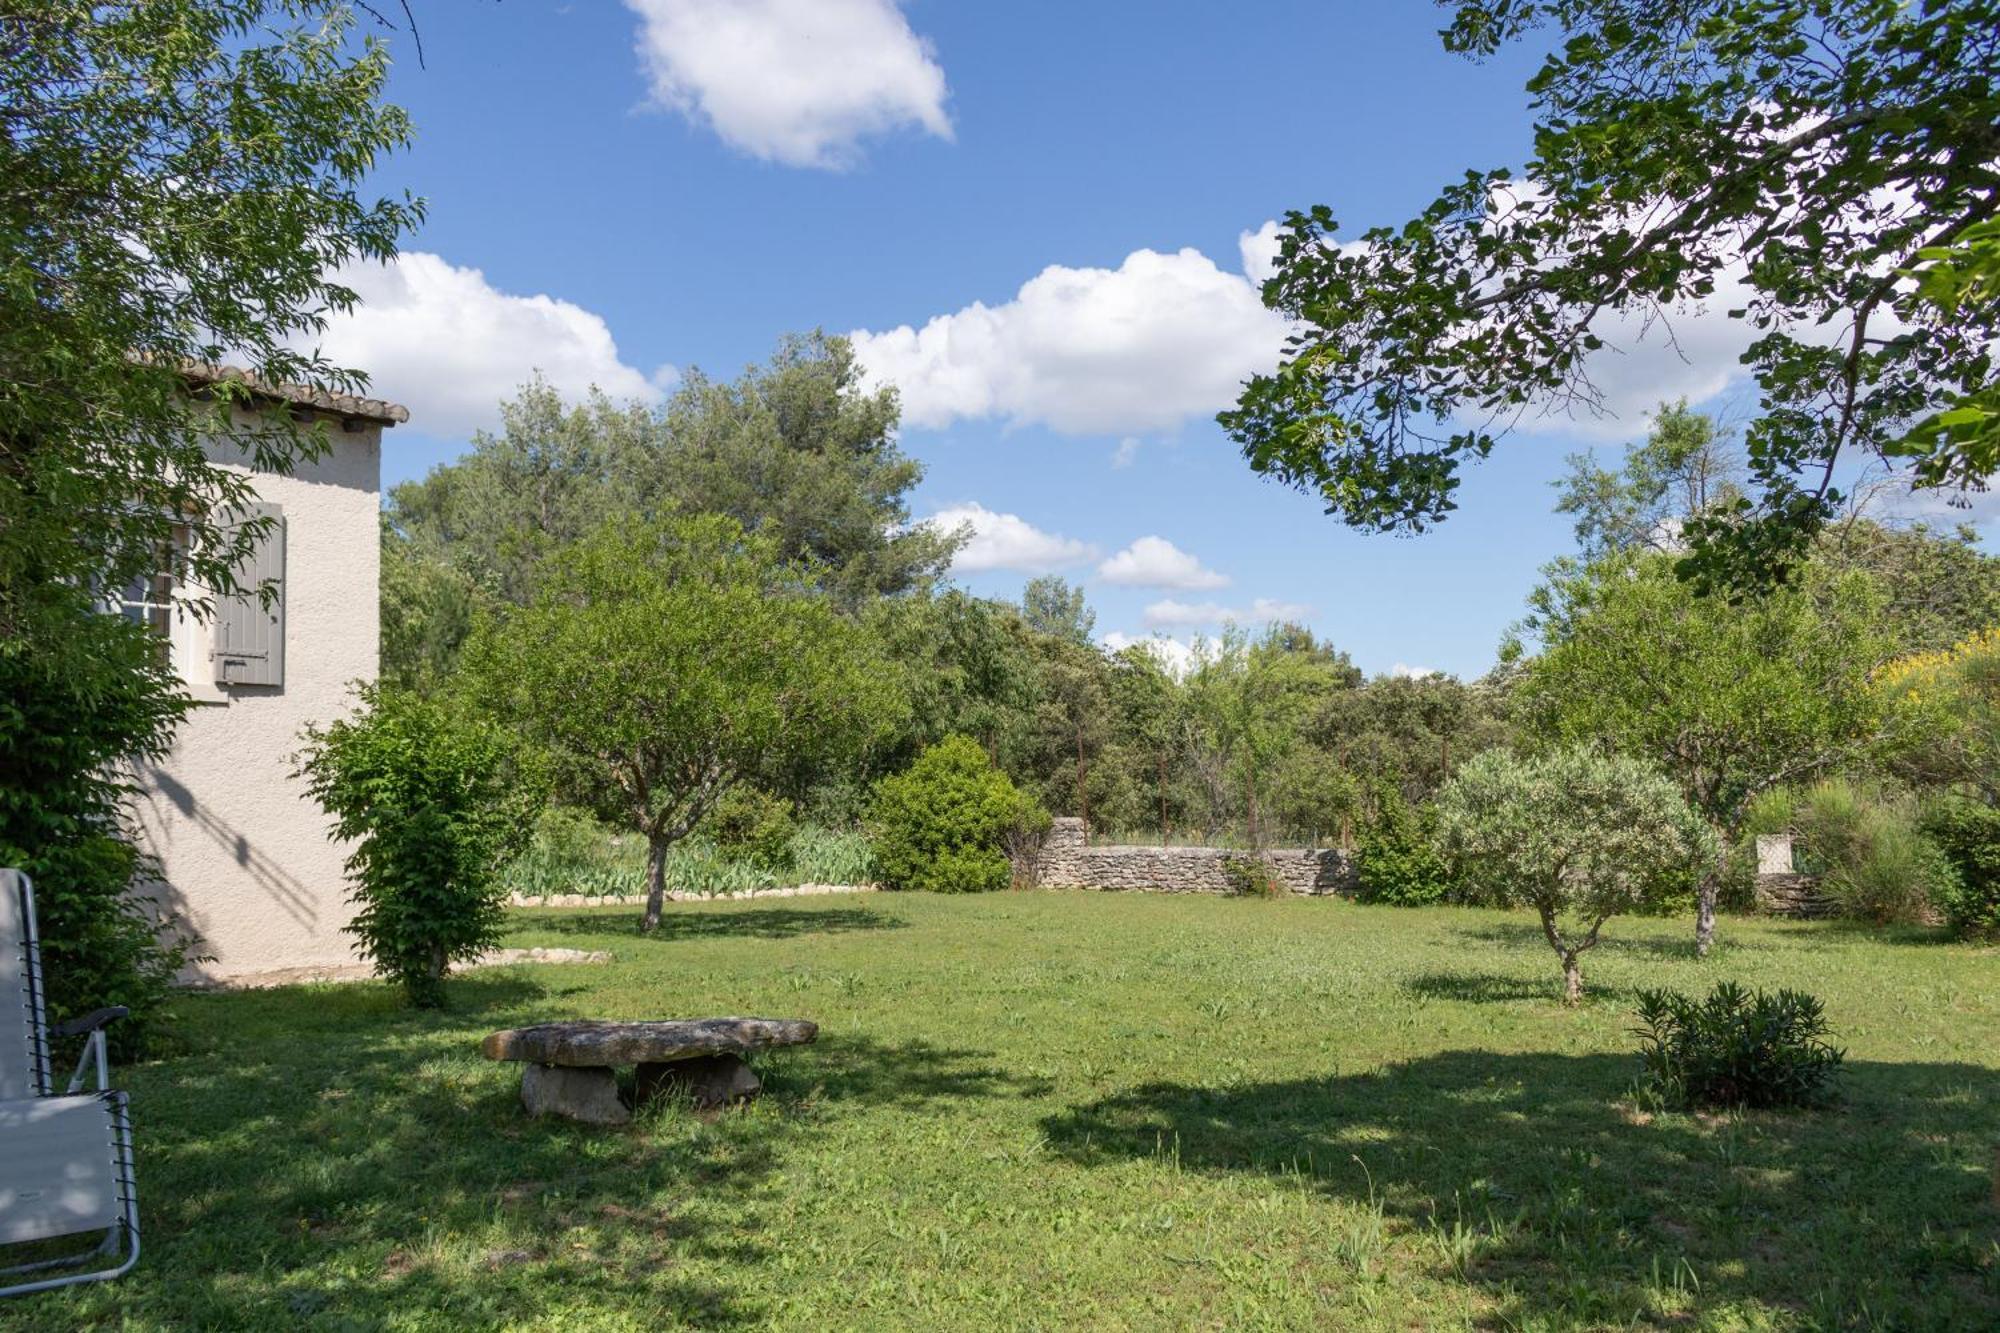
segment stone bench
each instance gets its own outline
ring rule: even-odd
[[[558,1115],[588,1123],[612,1125],[629,1123],[633,1109],[619,1095],[616,1068],[636,1065],[634,1105],[663,1094],[689,1097],[699,1107],[710,1108],[754,1097],[762,1084],[741,1057],[754,1050],[813,1042],[818,1025],[805,1019],[725,1018],[629,1022],[579,1020],[497,1031],[484,1038],[480,1050],[488,1059],[523,1062],[522,1101],[530,1115]]]

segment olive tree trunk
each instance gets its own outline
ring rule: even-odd
[[[658,927],[663,912],[665,867],[671,840],[663,837],[649,837],[647,869],[647,900],[641,924],[642,933],[649,933]]]

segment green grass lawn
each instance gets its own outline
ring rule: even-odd
[[[124,1071],[138,1129],[146,1257],[127,1280],[0,1306],[1,1329],[912,1328],[1798,1328],[1993,1329],[2000,1326],[2000,1213],[1988,1199],[2000,1121],[2000,953],[1834,926],[1725,920],[1718,956],[1696,965],[1682,921],[1618,921],[1585,966],[1592,1001],[1565,1012],[1555,960],[1526,916],[1468,910],[1053,892],[961,898],[885,895],[674,907],[657,938],[638,939],[630,909],[518,913],[509,942],[612,949],[616,963],[489,970],[452,984],[452,1011],[416,1015],[382,985],[319,986],[187,1000],[184,1055]],[[760,1062],[768,1094],[751,1108],[706,1119],[669,1107],[622,1131],[527,1121],[517,1105],[518,1069],[481,1060],[475,1042],[489,1029],[560,1017],[671,1017],[730,1013],[811,1017],[821,1042]],[[1658,983],[1694,990],[1723,977],[1816,991],[1849,1053],[1840,1106],[1811,1114],[1647,1117],[1630,1105],[1632,992]]]

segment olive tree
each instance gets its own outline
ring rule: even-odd
[[[1550,946],[1562,961],[1565,1002],[1575,1005],[1583,995],[1579,956],[1596,945],[1605,921],[1694,883],[1716,854],[1713,836],[1669,780],[1637,761],[1574,747],[1526,758],[1491,749],[1466,762],[1438,795],[1441,842],[1472,878],[1501,901],[1534,907]]]
[[[848,761],[885,735],[902,704],[891,673],[864,633],[816,589],[806,568],[781,561],[772,542],[717,514],[662,520],[616,518],[552,557],[538,575],[534,602],[485,624],[468,647],[469,673],[489,707],[544,753],[561,792],[646,837],[648,898],[642,929],[654,929],[662,913],[666,856],[732,788],[776,767],[829,766]]]

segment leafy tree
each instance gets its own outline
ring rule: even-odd
[[[653,930],[662,912],[667,853],[733,788],[777,766],[836,766],[886,737],[902,704],[876,646],[809,583],[806,570],[782,560],[773,538],[746,533],[729,517],[708,515],[664,520],[616,519],[552,557],[537,576],[534,602],[487,623],[467,648],[470,672],[489,709],[546,752],[563,795],[646,837],[648,898],[642,929]]]
[[[1108,694],[1109,663],[1102,651],[1083,638],[1037,633],[1031,639],[1038,675],[1034,762],[1045,800],[1056,807],[1073,809],[1087,823],[1090,819],[1091,767],[1107,742],[1110,722]]]
[[[405,539],[412,559],[445,563],[500,603],[527,604],[545,556],[587,535],[608,512],[724,514],[768,542],[781,559],[813,565],[824,590],[850,609],[871,597],[927,587],[940,575],[959,539],[909,520],[906,495],[922,477],[922,465],[900,452],[894,438],[898,415],[893,391],[866,391],[847,340],[815,334],[782,338],[770,362],[725,383],[692,369],[661,408],[615,403],[598,392],[573,405],[539,379],[502,407],[501,431],[476,434],[467,455],[391,492],[387,542]]]
[[[124,896],[146,865],[118,831],[122,790],[114,759],[160,757],[186,700],[137,629],[92,623],[90,600],[143,576],[174,575],[184,614],[203,615],[213,596],[240,591],[236,571],[268,525],[231,522],[261,472],[282,471],[325,447],[317,429],[260,407],[253,384],[230,378],[190,395],[189,366],[233,361],[260,379],[340,392],[364,388],[363,377],[299,349],[355,297],[332,276],[345,262],[386,258],[421,211],[412,200],[368,199],[361,188],[381,157],[408,139],[406,116],[379,101],[389,57],[375,42],[354,42],[349,6],[312,0],[42,0],[0,5],[0,627],[9,687],[0,717],[0,793],[8,855],[35,872],[57,1008],[117,1003],[151,1014],[181,955],[152,944],[145,911]],[[211,455],[204,441],[226,432],[241,448]]]
[[[1024,588],[1021,605],[1024,622],[1035,633],[1079,644],[1089,644],[1096,614],[1088,608],[1085,591],[1081,587],[1072,585],[1058,575],[1044,575],[1031,580]]]
[[[1118,736],[1141,775],[1138,786],[1150,786],[1157,827],[1164,841],[1172,834],[1174,821],[1169,768],[1176,764],[1187,739],[1187,714],[1181,689],[1157,654],[1143,645],[1130,645],[1112,656],[1107,684]]]
[[[141,1049],[163,1026],[171,981],[192,952],[179,929],[130,889],[154,876],[155,866],[122,834],[123,801],[135,791],[126,765],[159,762],[170,750],[173,729],[191,706],[147,629],[123,618],[103,615],[83,589],[54,585],[31,590],[12,607],[29,632],[0,638],[0,865],[21,868],[35,881],[49,1015],[57,1023],[115,1004],[131,1009],[131,1019],[110,1029],[110,1038],[127,1055]]]
[[[1012,872],[1004,849],[1009,832],[1018,829],[1045,829],[1050,821],[1047,812],[1015,787],[971,737],[952,736],[925,750],[908,769],[880,781],[870,823],[879,867],[890,888],[950,892],[990,891],[1008,887]]]
[[[876,600],[862,608],[861,622],[899,668],[910,705],[908,730],[883,756],[892,770],[905,767],[921,750],[955,733],[978,739],[1004,771],[1018,781],[1028,774],[1029,731],[1040,694],[1039,676],[1029,634],[1017,609],[1008,603],[977,598],[956,587]]]
[[[1616,552],[1644,549],[1677,554],[1682,547],[1682,530],[1688,520],[1732,504],[1740,497],[1741,462],[1708,415],[1690,410],[1684,401],[1661,405],[1647,440],[1627,451],[1622,468],[1615,472],[1600,467],[1592,454],[1570,455],[1568,475],[1558,481],[1557,512],[1574,516],[1576,536],[1585,562]]]
[[[1981,631],[1944,651],[1906,656],[1888,664],[1874,678],[1881,704],[1891,723],[1885,730],[1883,754],[1888,764],[1904,778],[1924,787],[1967,789],[1988,804],[2000,804],[2000,627]]]
[[[323,727],[308,726],[299,765],[310,795],[336,818],[335,835],[355,845],[346,865],[353,878],[352,900],[360,909],[348,928],[379,975],[397,981],[415,1006],[433,1008],[444,1004],[444,979],[451,963],[469,961],[498,943],[506,891],[499,870],[529,839],[538,802],[533,787],[509,769],[509,745],[493,724],[408,692],[363,685],[356,714]]]
[[[1467,762],[1441,792],[1437,804],[1442,843],[1480,887],[1504,901],[1533,907],[1563,968],[1565,1001],[1575,1005],[1583,996],[1579,956],[1596,945],[1606,920],[1649,904],[1700,875],[1716,860],[1717,841],[1669,781],[1636,760],[1573,747],[1525,758],[1492,749]]]
[[[1914,653],[1941,651],[1980,631],[2000,625],[2000,558],[1979,549],[1977,531],[1965,524],[1943,532],[1920,523],[1898,528],[1859,517],[1830,526],[1816,543],[1812,559],[1829,573],[1858,571],[1872,578],[1882,593],[1882,624],[1901,652]]]
[[[1316,495],[1357,528],[1422,530],[1453,510],[1461,462],[1483,458],[1523,412],[1597,407],[1589,357],[1603,346],[1606,317],[1670,322],[1676,308],[1740,281],[1747,293],[1730,313],[1757,337],[1745,359],[1760,389],[1760,411],[1747,430],[1750,495],[1695,518],[1687,572],[1755,580],[1786,566],[1842,498],[1832,480],[1841,457],[1868,452],[1912,461],[1921,484],[1966,484],[1991,474],[1992,348],[2000,331],[2000,283],[1988,282],[2000,182],[1995,88],[2000,85],[2000,7],[1994,0],[1814,0],[1451,0],[1445,47],[1478,58],[1519,40],[1549,40],[1550,52],[1526,88],[1535,117],[1534,154],[1523,172],[1473,169],[1409,222],[1339,245],[1331,207],[1289,213],[1265,302],[1299,324],[1280,367],[1252,379],[1223,422],[1256,469]]]
[[[1393,783],[1378,782],[1374,795],[1374,811],[1360,839],[1357,860],[1357,895],[1364,901],[1406,906],[1421,906],[1444,901],[1453,887],[1452,873],[1437,848],[1437,816],[1435,806],[1412,807]]]
[[[1665,770],[1725,847],[1736,844],[1752,798],[1770,788],[1828,771],[1867,753],[1881,716],[1869,686],[1869,672],[1891,654],[1879,623],[1879,595],[1865,575],[1827,576],[1808,567],[1806,585],[1775,588],[1736,602],[1701,595],[1676,576],[1669,556],[1618,556],[1552,579],[1533,599],[1546,644],[1514,688],[1526,727],[1557,744],[1601,744]],[[1725,869],[1719,858],[1699,886],[1696,948],[1705,956],[1713,936],[1716,904]]]

